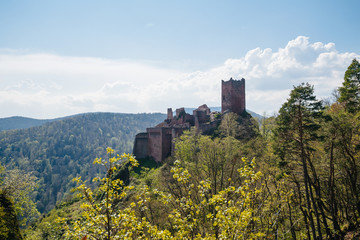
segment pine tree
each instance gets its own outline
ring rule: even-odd
[[[355,113],[359,111],[360,109],[360,63],[355,59],[354,58],[352,62],[345,73],[344,79],[343,86],[339,88],[340,95],[339,99],[338,99],[340,103],[343,103],[347,111],[351,113]]]
[[[314,167],[314,162],[312,158],[312,152],[314,152],[313,143],[319,139],[317,132],[320,127],[320,123],[323,109],[322,102],[317,100],[314,94],[313,86],[304,83],[292,89],[289,100],[284,103],[279,112],[276,122],[277,127],[274,132],[275,138],[275,151],[280,158],[281,166],[291,175],[293,183],[298,187],[297,195],[299,200],[300,208],[304,215],[305,224],[307,228],[308,235],[308,239],[311,239],[311,234],[313,239],[322,239],[322,228],[326,229],[328,237],[330,235],[325,219],[322,207],[320,186],[318,182],[316,171]],[[322,226],[321,221],[322,221],[325,226]]]

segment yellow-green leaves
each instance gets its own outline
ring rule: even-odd
[[[231,176],[224,176],[224,184],[218,184],[215,179],[221,179],[221,175],[214,179],[212,175],[201,179],[193,169],[189,169],[187,164],[180,160],[176,160],[170,171],[172,175],[170,191],[152,189],[148,186],[138,187],[133,191],[133,186],[125,186],[121,180],[112,178],[110,174],[102,178],[96,178],[92,180],[99,183],[98,193],[93,193],[80,178],[73,179],[78,183],[77,190],[85,202],[80,206],[84,211],[81,219],[74,221],[66,227],[67,237],[71,239],[82,239],[85,235],[89,239],[231,239],[258,239],[264,236],[264,229],[260,227],[261,214],[260,207],[266,205],[266,200],[259,206],[257,201],[263,197],[262,185],[258,183],[262,175],[259,171],[255,171],[255,161],[242,158]],[[108,149],[109,160],[96,159],[95,163],[104,165],[106,169],[114,169],[116,163],[123,159],[127,159],[133,167],[139,164],[131,155],[125,154],[113,158],[114,152]],[[160,214],[161,221],[155,217],[156,212]],[[210,143],[211,139],[207,138],[202,140]],[[130,191],[136,194],[129,195]],[[215,171],[208,171],[209,174]],[[123,203],[120,207],[119,203]]]
[[[122,180],[118,179],[113,179],[112,175],[116,169],[117,164],[127,160],[134,166],[138,164],[134,157],[129,154],[118,155],[114,156],[114,149],[107,148],[108,159],[96,158],[93,164],[98,164],[104,167],[107,172],[106,177],[95,177],[92,182],[99,182],[99,186],[96,193],[83,182],[80,176],[72,180],[78,184],[74,191],[78,192],[78,196],[83,200],[81,207],[83,209],[81,219],[73,221],[65,227],[66,234],[64,235],[69,239],[81,239],[85,237],[88,239],[115,239],[122,235],[121,239],[131,239],[136,231],[141,228],[141,222],[138,226],[138,220],[133,209],[135,207],[134,203],[124,209],[120,208],[119,203],[124,200],[133,188],[133,186],[125,186]]]

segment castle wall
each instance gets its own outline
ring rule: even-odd
[[[172,108],[168,108],[167,111],[167,119],[172,120],[173,118],[173,113]]]
[[[210,118],[210,109],[206,106],[208,105],[204,104],[197,108],[198,109],[193,110],[194,124],[198,129],[200,125],[204,123],[209,122]]]
[[[133,153],[136,157],[137,158],[146,158],[144,157],[148,156],[148,133],[140,133],[136,135],[134,145]]]
[[[161,128],[149,128],[147,129],[148,137],[148,154],[149,156],[154,158],[157,162],[161,161],[162,157],[162,133]]]
[[[204,110],[194,110],[193,113],[195,120],[195,126],[198,127],[200,126],[198,125],[208,122],[210,118],[206,111]]]
[[[161,161],[162,161],[166,158],[171,155],[172,143],[172,129],[170,128],[163,128],[162,131],[162,154],[160,162]]]
[[[180,109],[176,109],[176,118],[179,119],[183,117],[185,115],[186,115],[185,109],[183,108],[178,108]]]
[[[167,157],[171,155],[172,143],[172,129],[170,128],[162,127],[160,128],[149,128],[147,129],[148,139],[148,156],[150,156],[154,158],[156,162],[160,162],[166,158]]]
[[[240,114],[244,111],[246,106],[245,103],[245,79],[238,80],[234,80],[231,78],[230,80],[225,82],[226,81],[222,80],[222,113],[223,113],[228,110],[235,113]]]

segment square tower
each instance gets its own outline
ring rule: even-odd
[[[235,80],[231,78],[229,79],[231,80],[227,81],[222,80],[222,113],[223,113],[228,110],[235,113],[240,114],[246,109],[245,102],[245,79],[243,78],[240,80]]]

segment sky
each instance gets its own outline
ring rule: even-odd
[[[165,112],[167,108],[196,107],[205,103],[210,107],[220,106],[221,80],[246,78],[246,108],[259,114],[274,115],[288,97],[292,88],[307,81],[314,86],[316,96],[320,99],[326,99],[342,84],[344,73],[354,58],[360,59],[360,36],[359,17],[360,1],[334,1],[330,0],[306,1],[271,1],[265,0],[243,1],[239,0],[154,1],[67,0],[57,1],[23,0],[15,1],[5,0],[0,2],[0,117],[21,116],[44,119],[53,118],[88,112],[120,112],[124,113]]]

